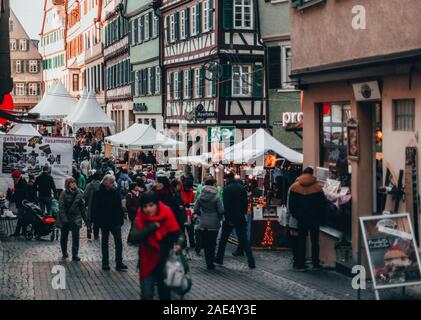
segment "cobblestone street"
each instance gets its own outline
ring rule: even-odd
[[[139,283],[136,269],[137,257],[136,247],[124,246],[125,258],[130,270],[127,273],[119,273],[113,269],[107,272],[101,270],[100,242],[86,239],[86,231],[82,229],[81,249],[80,254],[82,262],[61,261],[59,243],[46,240],[33,240],[29,242],[23,239],[0,242],[0,299],[72,300],[76,299],[85,300],[130,300],[139,298]],[[190,293],[185,296],[186,300],[196,299],[200,300],[231,299],[259,300],[276,299],[284,300],[297,299],[357,299],[357,292],[351,288],[351,279],[331,271],[310,271],[303,273],[292,271],[290,267],[290,252],[269,252],[255,251],[257,266],[255,270],[248,269],[245,258],[235,258],[230,255],[232,248],[228,247],[224,266],[218,266],[216,270],[210,271],[206,270],[204,261],[194,254],[189,254],[193,287]],[[66,271],[66,290],[54,290],[51,284],[53,267],[58,264],[63,265]],[[365,299],[373,299],[372,291],[367,290],[361,295]],[[421,297],[412,289],[408,289],[409,297]],[[124,231],[125,235],[129,226],[125,225]]]

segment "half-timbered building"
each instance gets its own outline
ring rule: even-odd
[[[200,1],[164,0],[161,7],[163,31],[162,46],[162,62],[164,70],[164,110],[166,127],[177,131],[180,125],[187,126],[188,132],[197,132],[199,128],[218,125],[235,125],[246,137],[255,129],[266,125],[266,113],[264,99],[263,82],[264,48],[260,38],[258,23],[257,4],[255,0],[204,0]],[[198,142],[193,133],[192,140]]]

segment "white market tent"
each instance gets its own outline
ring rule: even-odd
[[[41,136],[41,134],[30,124],[26,124],[18,123],[10,130],[9,130],[8,134],[19,135],[30,136],[34,137],[35,136]]]
[[[303,162],[303,155],[300,153],[291,149],[284,145],[268,133],[263,129],[259,129],[252,135],[240,142],[230,147],[224,149],[224,160],[236,163],[252,163],[257,161],[263,164],[265,152],[272,150],[290,162],[299,164]],[[212,157],[211,153],[205,153],[198,156],[186,156],[170,158],[171,163],[177,162],[182,164],[203,165],[208,165],[208,159]]]
[[[86,101],[88,96],[88,92],[85,88],[82,94],[81,95],[79,100],[76,105],[73,112],[63,119],[63,122],[68,125],[71,126],[71,123],[73,123],[73,120],[81,110]]]
[[[303,155],[300,153],[287,147],[263,129],[258,129],[255,133],[242,141],[224,150],[224,159],[238,163],[250,163],[263,158],[265,153],[270,150],[275,152],[283,158],[293,163],[297,163],[298,164],[303,163]]]
[[[105,138],[105,143],[113,146],[133,151],[137,151],[146,149],[163,147],[166,148],[182,147],[181,143],[173,139],[167,137],[156,130],[152,126],[148,125],[135,123],[131,126],[125,130],[115,135],[111,136]]]
[[[115,133],[115,122],[103,111],[101,107],[98,103],[96,99],[95,93],[92,91],[86,95],[86,92],[82,95],[73,113],[65,118],[64,122],[70,126],[76,131],[82,128],[99,128],[108,127],[111,133]]]
[[[47,120],[61,119],[66,117],[74,111],[76,106],[76,102],[71,96],[64,86],[62,82],[58,82],[50,88],[46,93],[44,97],[39,104],[32,109],[29,113],[40,113],[40,119]]]

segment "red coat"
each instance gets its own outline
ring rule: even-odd
[[[184,205],[187,206],[194,202],[194,197],[195,195],[193,189],[188,190],[190,191],[185,191],[184,188],[184,186],[181,186],[181,192],[180,192]]]

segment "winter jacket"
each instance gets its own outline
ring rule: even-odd
[[[121,173],[117,182],[118,190],[120,194],[121,199],[124,199],[128,193],[129,191],[130,183],[131,185],[132,181],[127,173]]]
[[[244,225],[247,223],[245,215],[247,214],[248,206],[248,202],[247,191],[243,184],[239,180],[235,180],[230,182],[224,187],[223,192],[224,198],[223,196],[224,215],[225,221],[235,226],[239,226]]]
[[[302,174],[290,188],[290,191],[288,207],[293,217],[297,219],[299,225],[307,227],[317,227],[323,221],[328,201],[325,196],[321,185],[319,184],[314,176],[310,174]]]
[[[91,169],[91,165],[89,160],[83,160],[80,164],[80,169],[83,174],[87,177],[89,172]]]
[[[133,192],[129,192],[126,197],[126,206],[128,214],[130,221],[133,221],[135,218],[140,207],[140,204],[141,194],[137,195]]]
[[[62,227],[62,226],[67,223],[73,224],[80,228],[82,225],[82,219],[86,224],[87,220],[86,218],[85,203],[83,193],[80,189],[75,190],[67,189],[61,193],[59,200],[59,210],[60,214],[58,216],[58,225]]]
[[[84,193],[84,197],[85,203],[88,209],[87,212],[87,216],[90,221],[91,221],[92,217],[92,201],[94,193],[99,190],[101,184],[100,181],[96,180],[92,180],[87,186]]]
[[[224,210],[223,204],[220,198],[218,193],[218,189],[214,186],[204,186],[200,195],[196,203],[195,202],[194,212],[200,216],[200,222],[199,227],[200,229],[215,230],[219,230],[220,226],[220,222],[223,216]]]
[[[196,189],[194,198],[194,202],[196,202],[200,195],[203,187],[204,187],[204,184],[200,184]],[[218,193],[221,200],[222,202],[223,200],[223,188],[222,188],[219,186],[217,186]]]
[[[37,191],[36,188],[35,181],[28,181],[27,186],[27,200],[33,203],[38,203]]]
[[[183,209],[180,209],[180,206],[184,208],[183,203],[180,195],[179,194],[166,192],[163,190],[157,190],[156,188],[152,188],[152,189],[156,194],[159,200],[160,201],[165,205],[169,207],[173,212],[180,227],[183,227],[186,221],[187,221],[187,217]]]
[[[16,208],[23,208],[23,204],[21,203],[25,200],[28,200],[28,188],[26,180],[22,177],[21,177],[18,182],[18,183],[14,185],[13,201],[15,202]]]
[[[85,190],[86,186],[86,178],[84,174],[80,173],[78,178],[77,181],[78,188],[82,189],[80,190]]]
[[[41,197],[51,197],[56,194],[56,187],[53,179],[49,173],[45,172],[43,172],[36,178],[35,183],[36,188],[38,192],[38,196]]]
[[[92,201],[92,206],[91,211],[92,219],[93,223],[103,228],[113,227],[118,226],[122,226],[124,222],[124,213],[121,200],[117,190],[116,189],[108,190],[101,184],[99,190],[94,193]]]

